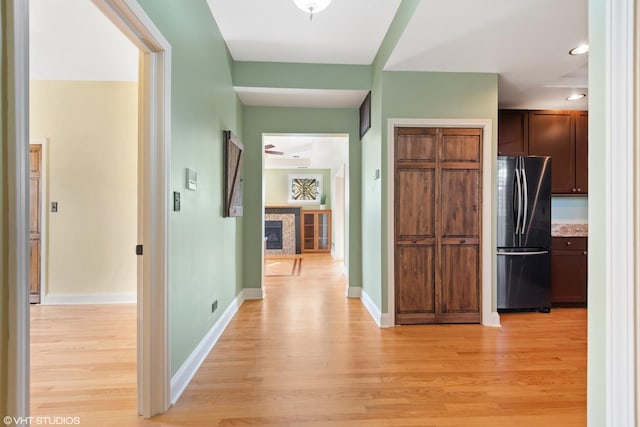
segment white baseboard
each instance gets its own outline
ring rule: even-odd
[[[482,325],[486,326],[491,327],[501,327],[500,318],[499,313],[494,311],[495,312],[490,312],[490,313],[487,319],[483,319]]]
[[[395,325],[392,316],[388,313],[382,313],[381,318],[380,327],[383,328],[390,328],[395,327]]]
[[[360,287],[348,287],[347,290],[347,297],[350,298],[361,298],[362,294],[362,288]]]
[[[46,294],[41,302],[44,305],[69,305],[92,304],[135,304],[137,301],[137,295],[135,291],[131,293],[107,293],[85,294]]]
[[[381,322],[382,318],[382,314],[379,308],[375,304],[367,293],[363,288],[361,291],[361,300],[363,304],[367,309],[373,319],[378,326],[379,327],[383,327]]]
[[[249,300],[262,299],[263,295],[261,288],[244,288],[230,304],[220,317],[207,333],[199,344],[171,379],[171,404],[174,405],[183,393],[198,370],[215,345],[226,328],[245,300]]]

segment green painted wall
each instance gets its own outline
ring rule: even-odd
[[[388,252],[392,249],[391,242],[387,242],[387,206],[393,200],[387,200],[387,174],[393,171],[387,170],[387,144],[393,144],[393,141],[387,141],[387,119],[392,118],[464,119],[491,119],[493,124],[492,145],[492,157],[496,157],[497,137],[498,82],[497,74],[479,73],[429,73],[407,72],[382,72],[383,93],[382,112],[382,186],[381,241],[382,253],[381,257],[382,297],[382,313],[387,311],[387,294]],[[492,204],[495,212],[495,200],[483,202]],[[492,270],[495,270],[495,259],[492,263]],[[493,284],[495,306],[495,280]],[[489,238],[495,240],[494,236],[485,236]]]
[[[323,187],[322,194],[326,195],[326,209],[331,209],[331,169],[290,169],[270,169],[265,171],[265,191],[264,200],[265,206],[284,206],[286,205],[299,206],[303,209],[319,209],[319,203],[315,204],[296,204],[288,202],[289,186],[288,176],[291,174],[295,175],[306,174],[313,174],[322,175],[322,185]]]
[[[380,175],[380,179],[375,179],[377,171],[382,171],[382,162],[383,140],[383,122],[387,120],[383,118],[382,104],[386,101],[387,88],[383,84],[383,70],[386,63],[420,2],[419,0],[403,0],[396,13],[372,65],[372,82],[371,129],[364,135],[362,153],[362,186],[363,214],[362,219],[363,237],[363,291],[374,303],[378,308],[382,308],[383,283],[382,272],[382,213],[383,209],[382,198],[382,181],[385,175]],[[386,278],[384,294],[386,294]]]
[[[361,254],[361,230],[360,226],[361,214],[361,161],[361,143],[359,137],[358,110],[354,109],[279,108],[273,107],[254,107],[246,106],[244,110],[243,125],[243,142],[245,146],[244,227],[244,285],[249,288],[260,288],[262,269],[261,261],[263,226],[261,204],[264,179],[263,172],[262,133],[311,133],[315,134],[330,133],[349,134],[349,202],[345,214],[348,219],[346,237],[348,250],[344,259],[349,269],[349,286],[358,287],[362,285]]]
[[[170,214],[170,288],[169,293],[170,311],[171,373],[176,372],[235,297],[242,286],[241,268],[237,258],[241,253],[240,220],[222,217],[223,160],[222,131],[228,128],[241,138],[241,108],[232,84],[231,69],[227,48],[205,0],[194,0],[187,2],[140,0],[141,5],[172,46],[171,190],[180,192],[182,196],[181,211]],[[196,169],[198,178],[197,191],[185,190],[185,168]],[[211,314],[211,303],[217,299],[219,307],[215,314]]]
[[[606,0],[589,0],[589,115],[589,189],[588,208],[589,226],[588,253],[588,298],[589,302],[588,319],[587,416],[589,426],[606,426],[605,402],[607,398],[606,387],[606,358],[607,342],[606,331],[609,325],[606,310],[606,286],[614,285],[606,280],[606,217],[606,186],[604,161],[607,141],[605,131],[605,58]]]
[[[262,62],[235,62],[233,69],[233,81],[235,86],[248,87],[287,88],[353,90],[369,90],[371,83],[371,67],[366,65],[317,64],[280,63]]]

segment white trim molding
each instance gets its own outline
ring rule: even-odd
[[[7,112],[6,135],[7,190],[8,244],[8,336],[7,412],[11,417],[24,417],[29,415],[29,269],[29,118],[29,27],[28,2],[20,0],[8,0],[5,5],[6,19],[5,39],[7,65],[6,86]]]
[[[395,158],[394,149],[395,127],[434,127],[457,128],[479,128],[483,130],[483,157],[482,196],[484,201],[482,205],[482,241],[481,245],[482,285],[482,306],[481,323],[486,326],[500,327],[499,313],[493,309],[493,292],[496,287],[494,283],[496,259],[493,241],[493,221],[494,217],[493,198],[493,174],[495,159],[492,138],[492,119],[413,119],[391,118],[388,120],[387,137],[387,171],[388,188],[387,195],[387,240],[390,245],[395,241],[394,231],[395,227],[394,192],[395,185],[394,165]],[[387,259],[388,259],[388,300],[387,323],[392,327],[395,323],[395,257],[393,249],[389,247]]]
[[[606,392],[605,407],[606,426],[617,427],[634,426],[638,417],[636,405],[638,373],[636,369],[639,334],[636,322],[640,312],[637,297],[637,238],[638,214],[635,210],[640,196],[636,178],[640,172],[637,154],[638,147],[637,132],[639,110],[637,102],[638,48],[637,8],[639,2],[632,0],[613,0],[606,2],[605,53],[605,115],[604,119],[605,141],[604,175],[605,179],[605,255],[606,295],[605,302],[606,322],[603,326],[606,332],[605,363]]]
[[[47,294],[43,304],[50,305],[87,305],[94,304],[98,305],[105,304],[135,304],[137,301],[137,292],[132,292],[130,293],[106,293],[84,294]]]
[[[383,327],[382,314],[380,310],[377,306],[373,301],[366,291],[366,290],[362,289],[361,294],[361,300],[363,304],[370,314],[374,321],[379,327]]]
[[[141,51],[139,95],[140,120],[139,127],[139,189],[138,193],[139,215],[139,243],[144,246],[142,260],[139,264],[138,298],[138,412],[146,418],[167,411],[170,401],[170,382],[168,284],[169,214],[171,109],[171,46],[136,0],[91,0],[111,22]]]

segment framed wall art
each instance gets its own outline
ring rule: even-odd
[[[290,174],[288,177],[288,203],[298,203],[319,204],[321,200],[322,188],[322,175],[316,174]]]

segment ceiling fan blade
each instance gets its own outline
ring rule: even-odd
[[[268,154],[281,155],[285,154],[284,153],[280,151],[270,150],[265,150],[264,152]]]
[[[264,146],[265,150],[275,148],[275,145],[271,144],[267,144]]]

